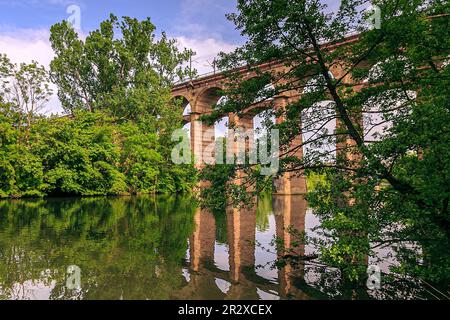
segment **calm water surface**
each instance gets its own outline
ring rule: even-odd
[[[289,237],[283,228],[294,225],[303,230],[308,217],[306,203],[301,197],[267,197],[259,201],[257,208],[244,210],[230,210],[216,214],[198,209],[191,198],[141,196],[143,197],[28,200],[0,201],[0,299],[68,299],[72,298],[91,299],[264,299],[309,298],[293,286],[286,271],[274,269],[272,263],[276,258],[276,250],[272,242],[274,236]],[[81,290],[68,290],[66,286],[66,271],[71,264],[81,268]]]
[[[308,299],[323,298],[319,291],[308,285],[308,277],[314,280],[315,274],[310,272],[307,278],[305,272],[293,271],[288,267],[279,270],[272,265],[278,254],[273,242],[274,237],[282,238],[287,245],[294,241],[285,229],[291,226],[309,233],[318,222],[301,196],[270,196],[260,199],[256,208],[243,210],[232,209],[216,214],[197,208],[191,198],[183,197],[144,196],[138,197],[29,200],[0,201],[0,299]],[[67,268],[74,265],[81,269],[80,289],[71,290],[66,288]],[[299,247],[302,252],[311,253],[311,248]]]

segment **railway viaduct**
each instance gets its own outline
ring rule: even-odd
[[[221,72],[203,76],[198,78],[178,83],[172,88],[172,96],[182,100],[182,111],[190,104],[190,114],[184,115],[184,124],[191,123],[190,137],[191,147],[197,166],[200,167],[210,159],[205,159],[204,150],[215,141],[214,133],[214,127],[209,127],[200,121],[200,117],[211,113],[213,108],[222,97],[218,93],[226,87],[227,73]],[[289,91],[280,96],[276,96],[268,103],[263,102],[249,110],[240,117],[235,114],[225,114],[234,128],[239,128],[244,130],[253,129],[254,117],[269,106],[276,109],[283,108],[300,97],[303,92],[295,91]],[[298,174],[286,173],[275,181],[276,193],[290,195],[306,193],[306,180],[304,176]],[[283,62],[272,62],[257,66],[261,71],[278,73],[288,70]],[[346,75],[346,69],[337,62],[330,70],[336,79],[344,76],[343,83],[352,83],[351,75]],[[241,74],[243,79],[248,79],[257,75],[247,67],[242,67],[232,71]],[[357,41],[358,36],[351,36],[341,43],[329,46],[331,51],[334,47]],[[345,145],[354,143],[349,139],[344,139],[345,141],[337,142],[336,150],[346,150]],[[227,143],[235,144],[230,147],[236,155],[239,151],[240,146],[232,139],[228,139]],[[291,148],[302,144],[302,136],[298,136],[292,142]],[[295,148],[295,153],[289,154],[301,158],[303,155],[303,148]],[[278,118],[277,123],[285,120]],[[336,127],[340,125],[337,120]],[[343,147],[338,144],[345,144]]]

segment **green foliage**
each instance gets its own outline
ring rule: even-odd
[[[30,132],[35,120],[43,109],[46,103],[49,101],[53,91],[50,87],[49,76],[45,68],[34,61],[29,64],[22,63],[18,64],[12,63],[5,54],[0,54],[0,100],[7,104],[6,108],[1,107],[4,116],[10,117],[14,122],[18,131],[17,137],[19,144],[24,141],[28,146]]]
[[[202,188],[200,192],[200,197],[201,197],[203,206],[208,208],[214,211],[223,211],[228,203],[229,198],[230,194],[227,185],[231,179],[232,180],[235,175],[235,171],[234,166],[226,164],[220,164],[222,165],[206,166],[201,172],[200,179],[204,181],[209,181],[212,185],[208,188]]]
[[[248,80],[245,73],[229,72],[229,81],[223,93],[229,98],[208,117],[211,123],[227,112],[241,113],[253,106],[259,97],[295,96],[277,116],[285,120],[271,127],[280,130],[281,151],[288,153],[295,138],[302,134],[304,139],[301,147],[306,151],[302,158],[292,156],[282,159],[278,176],[286,172],[307,172],[313,179],[308,197],[309,203],[321,220],[320,231],[323,237],[316,240],[321,252],[319,260],[342,271],[342,281],[365,282],[368,258],[376,258],[376,248],[395,247],[399,266],[390,270],[445,287],[450,283],[450,242],[449,185],[450,170],[449,53],[449,2],[437,0],[427,1],[391,0],[371,1],[381,9],[381,28],[371,28],[365,20],[374,12],[363,11],[362,1],[344,1],[334,11],[318,0],[239,0],[236,12],[228,16],[247,39],[246,44],[229,54],[222,54],[219,63],[221,69],[231,70],[245,65],[257,76]],[[255,179],[258,167],[247,165],[235,168],[246,173],[248,180]],[[276,72],[258,67],[278,60],[281,66]],[[359,33],[357,41],[343,43],[355,30]],[[335,130],[328,130],[329,122],[339,123]],[[344,44],[332,48],[321,44]],[[237,189],[236,185],[228,184],[229,189]],[[240,193],[227,191],[231,195]]]
[[[157,135],[147,133],[137,124],[131,122],[116,124],[113,119],[99,112],[77,111],[75,117],[46,118],[38,119],[31,133],[29,148],[15,143],[16,132],[11,124],[6,121],[1,124],[3,143],[0,150],[0,172],[2,179],[0,193],[1,197],[29,197],[51,195],[77,195],[82,196],[151,193],[164,193],[187,192],[191,190],[195,182],[195,169],[188,165],[182,167],[167,164],[160,151],[166,149],[160,146]]]
[[[304,174],[308,175],[307,176],[307,188],[310,192],[314,192],[321,185],[325,184],[327,180],[327,177],[325,173],[322,173],[314,171],[311,171]]]

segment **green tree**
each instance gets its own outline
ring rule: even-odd
[[[148,18],[142,21],[127,17],[119,19],[112,14],[109,19],[101,23],[100,28],[90,33],[85,40],[81,40],[75,31],[65,22],[54,25],[51,29],[51,43],[56,55],[51,64],[52,78],[58,87],[58,95],[66,112],[76,116],[77,109],[104,113],[120,126],[119,130],[123,133],[122,140],[117,140],[122,149],[121,157],[122,171],[126,176],[131,192],[173,192],[190,190],[195,174],[192,166],[176,166],[168,161],[174,144],[171,140],[172,131],[182,126],[182,117],[180,103],[172,98],[171,87],[175,80],[196,72],[184,66],[193,54],[191,50],[179,50],[175,39],[169,39],[164,32],[158,37],[155,32],[155,27]]]
[[[148,120],[148,116],[157,117],[164,117],[172,104],[170,86],[178,77],[183,78],[188,71],[182,66],[193,52],[186,50],[181,51],[177,48],[176,41],[167,37],[164,32],[158,39],[155,33],[155,27],[151,22],[149,18],[143,21],[127,17],[120,20],[112,14],[109,19],[101,23],[100,28],[90,33],[85,40],[81,40],[73,28],[66,22],[59,23],[52,26],[50,40],[56,57],[51,63],[52,80],[58,85],[58,95],[65,110],[69,113],[79,109],[96,110],[105,110],[119,119],[132,120]]]
[[[228,16],[247,39],[245,44],[230,54],[222,54],[219,62],[221,69],[230,70],[243,65],[256,74],[254,78],[244,79],[241,74],[229,72],[229,83],[223,93],[229,98],[217,106],[213,115],[207,118],[211,123],[227,112],[242,114],[244,110],[266,98],[298,94],[301,98],[290,100],[285,110],[279,110],[274,114],[287,120],[269,127],[279,129],[282,151],[288,153],[293,151],[291,141],[300,134],[305,138],[301,147],[307,152],[303,158],[292,156],[282,158],[280,173],[302,171],[325,175],[325,181],[319,181],[308,195],[310,204],[322,220],[322,231],[329,241],[320,244],[322,261],[341,269],[345,280],[360,281],[365,279],[367,257],[376,255],[373,250],[388,245],[399,245],[397,256],[401,264],[395,271],[443,285],[450,283],[449,228],[450,171],[449,132],[449,72],[448,3],[440,0],[422,1],[392,0],[372,1],[381,11],[381,28],[373,28],[366,20],[375,12],[366,10],[366,1],[345,1],[334,11],[318,0],[239,0],[237,13]],[[276,73],[258,66],[273,61],[282,62]],[[257,175],[247,174],[247,184],[255,183]],[[337,120],[339,125],[331,131],[328,124]],[[238,166],[237,170],[252,170],[247,166]],[[411,242],[421,248],[411,250]],[[336,141],[341,148],[336,152]],[[336,69],[342,70],[333,76]]]
[[[20,65],[12,63],[6,55],[2,54],[0,57],[0,96],[2,96],[4,101],[10,103],[12,111],[16,112],[17,122],[16,127],[19,132],[25,131],[25,141],[28,146],[29,143],[29,137],[33,122],[43,109],[53,93],[50,87],[50,82],[49,75],[45,68],[34,61],[30,64],[21,63]],[[20,142],[21,136],[18,137]]]

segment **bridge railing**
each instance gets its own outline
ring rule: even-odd
[[[213,75],[222,73],[224,71],[220,70],[214,70],[216,71],[212,71],[205,73],[199,74],[193,77],[188,77],[177,80],[173,85],[176,85],[181,84],[186,82],[203,78]]]

